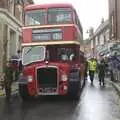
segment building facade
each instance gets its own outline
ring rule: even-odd
[[[1,0],[0,3],[0,56],[1,54],[0,61],[0,73],[4,72],[3,71],[4,66],[7,60],[9,60],[9,59],[12,55],[16,55],[17,54],[17,50],[21,49],[20,48],[20,46],[22,35],[21,27],[23,26],[24,9],[24,5],[29,4],[33,4],[33,1],[31,0],[25,0],[23,5],[23,1],[21,0]]]
[[[105,21],[106,22],[102,21],[100,25],[94,33],[89,38],[91,42],[91,56],[93,56],[97,57],[98,55],[98,53],[105,54],[107,54],[108,50],[108,49],[112,48],[114,52],[115,50],[119,52],[120,52],[120,0],[108,0],[109,6],[109,20]],[[110,52],[112,52],[111,50]],[[114,47],[115,46],[117,47]]]
[[[91,42],[91,57],[95,57],[95,58],[99,59],[99,55],[102,54],[106,54],[107,55],[108,44],[110,43],[110,37],[108,36],[110,36],[109,21],[109,20],[104,21],[103,18],[101,22],[101,23],[94,33],[91,35],[90,34],[90,38],[89,38]]]

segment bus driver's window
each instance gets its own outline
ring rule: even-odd
[[[65,50],[66,49],[61,49],[60,54],[60,59],[64,61],[68,60],[68,56]]]
[[[75,60],[75,54],[73,52],[71,55],[70,53],[69,60],[71,61]]]
[[[63,61],[68,60],[68,58],[67,54],[62,54],[61,56],[61,60],[65,60]]]
[[[76,57],[76,51],[71,49],[70,51],[69,58],[70,61],[75,61]]]

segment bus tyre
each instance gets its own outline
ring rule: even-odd
[[[30,96],[29,96],[27,88],[27,85],[24,85],[20,84],[19,87],[19,94],[23,101],[28,100]]]

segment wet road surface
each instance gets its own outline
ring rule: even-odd
[[[120,120],[120,99],[112,85],[107,83],[105,87],[100,87],[97,81],[93,81],[95,82],[93,86],[89,83],[89,80],[82,92],[80,99],[78,102],[73,100],[68,100],[68,98],[61,97],[57,97],[53,96],[35,98],[34,100],[26,102],[22,102],[19,98],[18,95],[16,95],[12,97],[12,101],[9,103],[5,101],[5,98],[0,97],[0,120]]]

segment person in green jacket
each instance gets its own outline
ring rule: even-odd
[[[12,66],[11,61],[8,61],[4,70],[4,81],[5,89],[6,97],[8,100],[11,96],[11,89],[13,78],[13,70]]]

